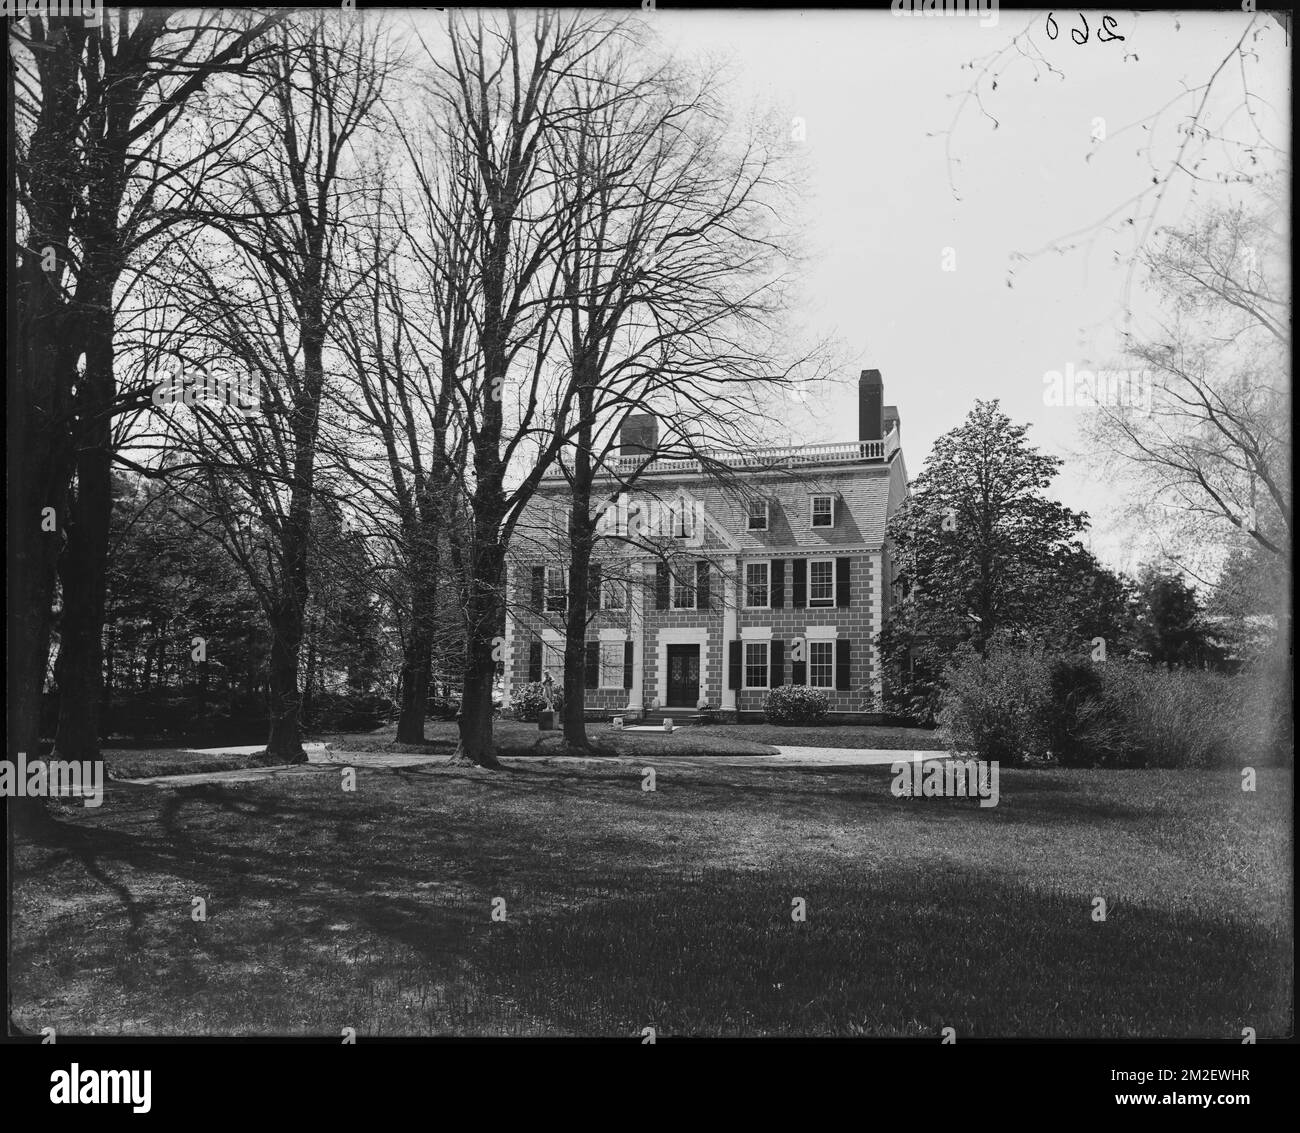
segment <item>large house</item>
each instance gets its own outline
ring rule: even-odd
[[[859,382],[859,437],[853,441],[712,455],[707,474],[698,460],[656,459],[657,424],[651,415],[628,416],[620,434],[620,451],[598,485],[604,505],[588,602],[585,706],[592,717],[692,714],[705,705],[729,720],[759,714],[770,689],[788,683],[824,690],[836,718],[864,717],[880,711],[881,667],[874,640],[889,614],[892,572],[885,525],[908,491],[896,407],[884,405],[880,371],[865,370]],[[522,521],[509,566],[503,703],[520,684],[550,677],[556,689],[562,688],[566,589],[567,484],[560,476],[546,479]],[[633,469],[640,472],[625,493],[618,490]]]

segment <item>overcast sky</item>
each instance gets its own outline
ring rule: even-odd
[[[837,333],[848,346],[852,380],[828,396],[817,420],[793,419],[793,442],[854,439],[857,370],[880,368],[888,402],[899,405],[909,473],[918,473],[935,437],[959,424],[977,396],[999,397],[1013,420],[1032,422],[1031,439],[1064,457],[1078,448],[1077,416],[1087,410],[1044,406],[1045,372],[1115,365],[1132,252],[1149,210],[1119,214],[1120,234],[1092,229],[1093,243],[1063,256],[1054,252],[1017,264],[1013,287],[1006,285],[1014,254],[1029,254],[1097,221],[1145,186],[1175,151],[1185,99],[1144,132],[1138,123],[1211,75],[1251,21],[1242,14],[1117,14],[1114,30],[1125,41],[1098,42],[1098,13],[1088,13],[1089,42],[1077,46],[1069,34],[1078,17],[1057,12],[1058,37],[1047,38],[1044,13],[1002,12],[995,28],[972,18],[919,18],[879,12],[674,12],[647,13],[666,41],[684,52],[721,53],[733,60],[736,102],[757,101],[803,125],[809,181],[810,262],[803,315],[818,330]],[[1279,148],[1289,146],[1290,55],[1281,26],[1262,14],[1247,75],[1260,128]],[[1093,548],[1111,565],[1132,569],[1142,554],[1113,523],[1115,493],[1072,457],[1055,490],[1060,499],[1094,516]],[[1065,80],[1017,55],[998,66],[998,89],[984,99],[998,129],[970,103],[950,138],[951,168],[943,136],[974,73],[961,65],[999,51],[1030,25],[1036,43]],[[1242,190],[1203,186],[1195,203],[1182,184],[1170,186],[1158,222],[1173,225],[1190,217],[1189,205]],[[1210,103],[1215,122],[1241,102],[1241,79],[1234,66],[1221,100]],[[1205,150],[1201,176],[1229,167],[1218,146]],[[1229,128],[1247,139],[1252,124],[1239,112]],[[945,248],[954,252],[956,271],[943,271]],[[1104,121],[1105,141],[1091,140],[1098,117]]]

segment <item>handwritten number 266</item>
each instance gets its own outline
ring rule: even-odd
[[[1116,22],[1115,17],[1106,14],[1102,20],[1102,29],[1097,32],[1097,40],[1101,42],[1108,42],[1112,40],[1124,41],[1125,37],[1114,33]],[[1086,17],[1081,13],[1077,13],[1083,28],[1071,28],[1071,38],[1077,44],[1081,45],[1087,42],[1090,33]],[[1059,29],[1053,14],[1049,12],[1046,23],[1046,28],[1049,39],[1056,40],[1059,34]]]

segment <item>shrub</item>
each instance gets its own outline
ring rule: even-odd
[[[1007,647],[993,647],[983,656],[970,652],[960,656],[949,669],[938,721],[954,750],[973,752],[978,758],[1016,765],[1032,759],[1046,759],[1050,750],[1051,681],[1049,660],[1040,652]]]
[[[763,705],[766,719],[769,723],[787,725],[805,725],[822,723],[829,708],[829,699],[826,693],[803,686],[783,685],[771,690]]]
[[[1063,766],[1164,768],[1238,766],[1266,757],[1274,727],[1256,723],[1261,713],[1255,703],[1270,696],[1270,685],[1202,670],[1153,668],[1138,661],[1110,661],[1096,665],[1076,655],[1061,656],[1029,647],[991,647],[985,656],[961,656],[949,669],[940,721],[953,748],[972,751],[979,757],[1013,764],[1041,758],[1057,759]]]
[[[545,686],[540,682],[531,682],[518,687],[512,695],[512,705],[515,719],[527,722],[537,722],[541,712],[546,709]],[[561,686],[555,686],[552,695],[554,709],[558,712],[562,709],[563,693]]]
[[[1109,662],[1099,666],[1103,698],[1108,713],[1118,720],[1124,733],[1118,760],[1127,766],[1168,768],[1222,766],[1244,764],[1253,756],[1245,723],[1249,705],[1248,684],[1224,674],[1196,670],[1152,668],[1137,662]]]
[[[443,721],[454,720],[460,711],[460,701],[441,697],[429,697],[426,708],[426,714],[429,719]]]
[[[323,692],[315,695],[312,702],[312,727],[323,730],[356,731],[372,731],[392,715],[393,703],[387,697],[377,694],[352,694]]]

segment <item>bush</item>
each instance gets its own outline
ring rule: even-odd
[[[512,704],[515,719],[526,722],[537,722],[541,712],[546,709],[545,686],[540,682],[531,682],[518,687],[512,695]],[[554,709],[558,712],[562,709],[563,695],[561,686],[555,686],[552,695]]]
[[[783,685],[771,690],[763,705],[766,719],[769,723],[785,725],[808,725],[822,723],[829,708],[829,699],[826,693],[803,686]]]
[[[1248,683],[1227,675],[1197,670],[1152,668],[1137,662],[1109,662],[1100,666],[1102,696],[1107,712],[1118,721],[1123,733],[1116,761],[1126,766],[1168,768],[1243,765],[1254,757],[1246,722],[1250,703]]]
[[[455,719],[459,713],[461,705],[459,700],[450,699],[439,697],[430,697],[427,702],[426,711],[427,717],[432,720],[447,721]]]
[[[953,748],[1012,765],[1038,759],[1054,759],[1064,766],[1165,768],[1235,766],[1271,758],[1277,730],[1266,706],[1276,687],[1268,681],[1199,670],[1154,668],[1137,661],[1109,661],[1097,665],[1076,655],[1056,655],[1036,648],[993,647],[982,657],[970,653],[955,661],[948,672],[940,721]]]
[[[393,704],[387,697],[376,694],[326,693],[317,693],[313,698],[311,727],[319,730],[358,731],[369,731],[378,727],[393,714]]]
[[[992,646],[984,657],[971,651],[961,655],[948,670],[939,723],[954,750],[974,753],[979,758],[1014,765],[1048,758],[1051,741],[1050,729],[1052,690],[1049,659],[1039,651]]]

